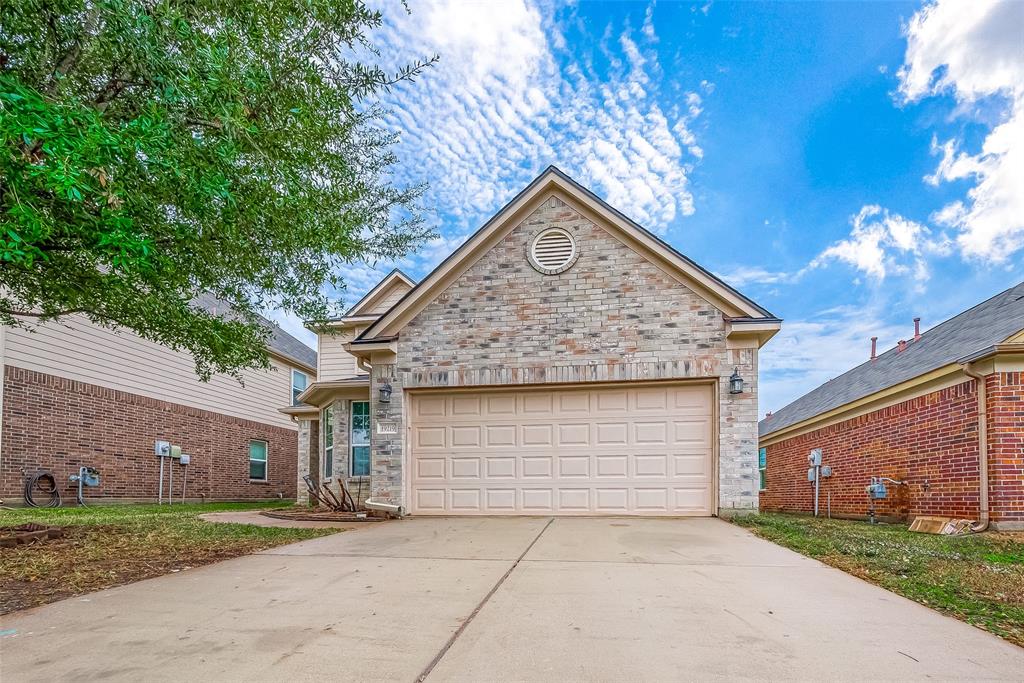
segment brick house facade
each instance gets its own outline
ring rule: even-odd
[[[257,422],[14,367],[7,367],[4,378],[3,433],[4,456],[0,465],[0,498],[16,503],[21,498],[24,473],[43,468],[51,471],[62,484],[85,463],[101,472],[100,487],[85,489],[88,500],[157,502],[160,464],[152,454],[154,431],[193,457],[187,467],[173,460],[166,463],[164,495],[173,489],[174,501],[179,501],[184,491],[187,500],[247,500],[294,499],[296,478],[294,453],[298,444],[296,430]],[[249,444],[252,439],[267,442],[268,463],[266,480],[254,481],[249,478]],[[73,500],[72,485],[61,486],[62,495],[69,505]]]
[[[714,514],[757,509],[756,462],[757,352],[778,329],[781,322],[710,275],[554,169],[547,170],[426,279],[377,316],[346,348],[361,360],[369,375],[364,395],[373,418],[370,479],[374,498],[399,504],[415,514],[502,514],[618,512],[629,514]],[[559,267],[539,267],[533,258],[539,238],[554,231],[563,236],[568,261]],[[332,397],[329,377],[322,377],[301,399],[321,409],[345,411],[347,399]],[[687,404],[695,416],[689,421],[660,411],[667,397]],[[596,456],[571,450],[570,431],[594,442]],[[560,419],[558,402],[586,404],[579,417]],[[693,475],[707,486],[700,504],[690,505]],[[623,408],[613,420],[598,414],[619,399]],[[622,428],[621,447],[599,441]],[[729,379],[735,374],[743,379],[742,391],[730,394]],[[532,401],[550,406],[531,417],[525,404]],[[506,417],[492,411],[491,404],[509,406]],[[436,421],[423,415],[444,403]],[[695,453],[703,448],[710,455],[703,465]],[[504,434],[517,448],[503,451]],[[527,433],[545,435],[532,443]],[[550,508],[530,502],[550,500]]]
[[[1024,325],[1024,308],[1018,300],[1024,285],[1019,285],[945,323],[830,382],[819,389],[761,422],[761,445],[765,460],[764,487],[760,494],[760,509],[812,513],[814,488],[807,476],[809,451],[820,447],[823,464],[832,467],[833,475],[820,481],[819,514],[858,518],[867,516],[870,502],[865,488],[872,477],[887,477],[904,483],[887,485],[889,497],[875,501],[876,512],[882,519],[904,522],[923,514],[978,520],[981,516],[981,458],[987,458],[990,520],[999,528],[1024,528],[1024,369],[1017,334]],[[841,396],[844,385],[870,385],[869,372],[894,381],[862,396],[845,394],[846,404],[828,405],[826,391]],[[980,398],[984,398],[986,447],[981,452]],[[802,403],[816,405],[815,409],[800,411]],[[984,382],[984,396],[979,398],[979,382]],[[915,375],[899,381],[901,373]]]
[[[74,505],[78,485],[69,480],[83,465],[99,470],[100,485],[83,489],[87,502],[154,502],[172,495],[175,501],[244,501],[295,499],[297,490],[296,454],[299,444],[297,423],[279,410],[291,400],[296,380],[313,377],[316,362],[314,352],[276,328],[272,334],[270,370],[244,370],[242,383],[232,377],[216,376],[206,383],[197,379],[191,357],[124,331],[102,328],[74,315],[58,323],[47,323],[30,329],[0,328],[0,357],[3,361],[3,381],[0,393],[0,496],[5,504],[22,505],[25,480],[41,469],[53,474],[65,505]],[[154,451],[157,440],[171,442],[190,458],[187,465],[170,458],[163,459],[164,479],[160,489],[161,460]]]

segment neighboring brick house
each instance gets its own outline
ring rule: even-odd
[[[939,515],[983,521],[986,516],[984,494],[992,523],[1000,528],[1024,528],[1024,287],[1022,283],[912,338],[828,382],[761,421],[759,428],[762,464],[761,510],[813,511],[813,487],[807,476],[809,451],[821,447],[823,464],[832,466],[833,477],[822,479],[819,500],[820,513],[848,517],[864,517],[870,508],[866,488],[871,477],[888,477],[906,484],[888,484],[888,498],[876,502],[878,516],[903,521],[918,515]],[[982,482],[986,468],[987,491]]]
[[[319,329],[321,374],[301,398],[311,409],[290,411],[300,420],[299,468],[333,481],[340,477],[413,514],[580,514],[709,515],[757,509],[756,434],[758,349],[779,330],[781,321],[680,254],[553,167],[546,170],[418,285],[395,271],[341,320]],[[351,354],[345,361],[331,359],[339,348]]]
[[[0,430],[0,496],[6,504],[21,504],[25,477],[41,468],[54,473],[66,504],[74,504],[75,487],[68,479],[83,465],[100,470],[100,487],[86,489],[87,500],[157,502],[161,460],[153,452],[156,440],[170,441],[191,457],[188,466],[174,460],[165,462],[164,496],[172,482],[175,501],[180,501],[183,489],[187,500],[243,500],[294,499],[296,494],[295,454],[298,442],[296,423],[278,410],[306,387],[315,375],[316,359],[314,351],[274,326],[270,343],[271,371],[243,371],[244,384],[221,374],[204,383],[196,377],[192,356],[143,339],[129,331],[116,331],[94,325],[80,316],[71,316],[60,323],[47,323],[31,329],[0,328],[0,356],[3,360],[2,423]]]

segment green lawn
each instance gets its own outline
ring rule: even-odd
[[[197,515],[208,512],[288,507],[288,503],[211,503],[167,506],[145,505],[117,505],[77,508],[1,510],[0,528],[34,522],[66,528],[65,538],[27,546],[0,549],[0,614],[138,580],[190,568],[284,544],[338,532],[331,529],[290,529],[204,522]]]
[[[764,538],[843,570],[904,596],[989,631],[1024,647],[1024,533],[988,533],[957,537],[912,533],[902,526],[767,513],[735,518],[736,523]]]

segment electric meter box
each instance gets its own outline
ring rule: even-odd
[[[184,453],[180,455],[180,464],[182,465],[186,465],[190,464],[190,455],[188,454],[184,454]]]
[[[816,481],[816,471],[814,467],[810,467],[807,471],[807,481],[812,482]]]
[[[816,466],[820,466],[822,461],[822,451],[819,447],[811,450],[808,456],[808,465],[812,467]]]

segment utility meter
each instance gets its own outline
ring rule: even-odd
[[[819,447],[811,450],[808,456],[808,466],[813,467],[820,466],[822,459],[822,451]]]

